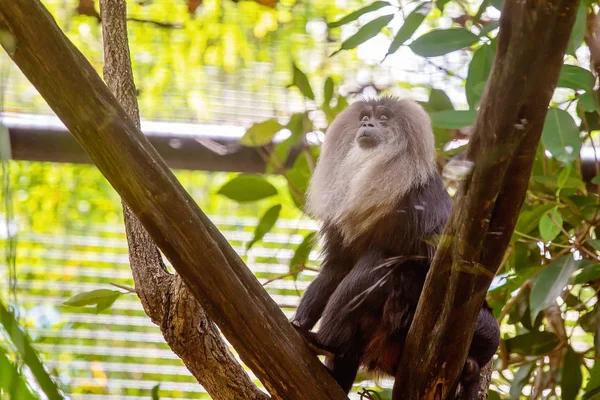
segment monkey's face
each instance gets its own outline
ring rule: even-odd
[[[398,141],[399,139],[396,125],[394,122],[392,113],[387,107],[379,105],[368,105],[361,110],[359,114],[358,128],[355,139],[361,149],[369,149],[374,148],[383,144],[388,144],[392,141]]]

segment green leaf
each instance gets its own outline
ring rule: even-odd
[[[592,246],[595,250],[600,251],[600,240],[596,239],[597,240],[588,240],[586,243]]]
[[[569,38],[567,53],[571,55],[575,55],[575,52],[583,42],[585,36],[585,32],[587,19],[587,3],[585,2],[581,2],[577,11],[576,18],[574,25],[572,29],[570,39]]]
[[[305,195],[309,182],[311,174],[310,164],[308,159],[309,155],[305,152],[302,152],[295,161],[293,167],[287,171],[286,175],[292,199],[299,209],[303,208],[305,201]],[[313,160],[317,160],[317,156],[311,153]]]
[[[430,116],[434,127],[449,129],[457,129],[472,125],[475,123],[477,112],[473,110],[445,110],[431,113]]]
[[[442,29],[434,30],[418,38],[411,43],[410,47],[414,53],[424,57],[433,57],[442,55],[471,46],[479,40],[478,36],[463,28],[451,28],[447,29]]]
[[[495,55],[494,49],[490,45],[484,44],[475,52],[469,66],[468,73],[465,85],[466,96],[469,105],[472,110],[475,110],[480,100],[488,77],[492,67]]]
[[[548,211],[556,206],[553,204],[543,204],[541,205],[535,206],[528,210],[522,211],[517,222],[515,230],[521,233],[527,234],[537,227],[541,218]]]
[[[585,388],[585,392],[583,396],[582,395],[582,400],[588,400],[597,399],[600,394],[600,361],[596,360],[592,369],[590,370],[589,379]]]
[[[96,306],[96,312],[102,311],[110,307],[123,293],[119,291],[106,289],[98,289],[92,291],[80,293],[72,297],[63,303],[64,305],[76,307],[83,307],[92,305]]]
[[[555,108],[550,108],[546,117],[542,135],[542,143],[545,149],[549,151],[555,158],[564,163],[572,161],[579,157],[581,145],[579,137],[579,130],[573,119],[569,113],[561,109]]]
[[[3,125],[0,125],[0,162],[4,161],[8,161],[12,158],[9,132],[7,127]]]
[[[313,248],[315,244],[315,240],[316,232],[312,232],[305,236],[303,240],[298,246],[295,251],[293,256],[290,261],[289,266],[291,271],[297,270],[299,266],[305,265],[308,259],[309,255]]]
[[[557,186],[559,190],[565,187],[566,184],[571,173],[572,168],[572,164],[568,164],[563,168],[558,176],[557,181]]]
[[[9,31],[5,29],[0,29],[0,47],[1,45],[10,57],[14,56],[16,51],[17,46],[17,42],[15,36]]]
[[[588,112],[597,112],[599,109],[598,105],[595,91],[588,91],[584,93],[579,97],[578,104],[579,108],[583,108],[583,111]]]
[[[12,363],[7,354],[1,346],[0,349],[0,398],[2,398],[2,391],[6,394],[8,399],[23,400],[39,400],[39,397],[34,394],[27,383],[26,378],[22,375],[17,367]]]
[[[504,1],[502,0],[490,0],[490,4],[495,8],[500,11],[502,11]]]
[[[258,224],[255,229],[254,236],[250,242],[246,245],[246,250],[249,250],[254,244],[262,239],[274,226],[279,217],[282,206],[279,204],[268,209],[261,218]]]
[[[568,255],[560,258],[547,265],[535,281],[530,296],[531,318],[534,321],[539,312],[554,304],[567,284],[570,277],[580,264],[580,260],[574,260],[572,256]]]
[[[390,5],[391,4],[385,1],[375,1],[375,2],[358,10],[357,10],[334,22],[328,23],[328,28],[333,28],[341,26],[356,20],[361,16],[367,13],[375,11],[379,9]]]
[[[562,400],[575,400],[582,386],[582,381],[581,360],[578,354],[577,354],[570,345],[565,355],[562,371],[561,389]]]
[[[563,219],[557,207],[555,207],[544,214],[540,220],[539,225],[540,236],[544,241],[549,242],[553,240],[560,234],[563,223]],[[556,221],[556,224],[552,220]],[[555,225],[557,224],[560,226]]]
[[[246,202],[251,202],[263,199],[278,194],[277,189],[263,177],[258,175],[247,175],[243,174],[237,176],[225,184],[218,192],[218,193],[230,199],[241,203]]]
[[[593,263],[581,269],[579,273],[575,277],[572,284],[581,284],[589,282],[596,279],[600,276],[600,264]]]
[[[275,119],[271,119],[252,125],[246,132],[240,141],[240,143],[250,147],[259,147],[270,143],[274,136],[284,127]]]
[[[585,183],[578,177],[573,176],[569,176],[563,184],[562,183],[562,188],[578,189],[585,191],[586,189]],[[559,187],[558,177],[554,175],[552,176],[534,176],[533,179],[536,182],[553,187],[558,189]]]
[[[291,86],[296,86],[302,92],[303,96],[311,100],[315,100],[314,93],[311,87],[308,79],[304,72],[299,69],[294,63],[293,65],[293,82]]]
[[[343,50],[349,50],[355,48],[359,45],[374,37],[386,26],[390,23],[394,16],[393,14],[383,16],[379,17],[367,23],[363,26],[353,35],[347,39],[342,43],[341,48],[332,54],[332,56]]]
[[[584,90],[590,92],[594,90],[595,79],[591,72],[588,70],[577,66],[565,64],[561,70],[557,86],[577,90]]]
[[[437,89],[431,89],[429,98],[428,102],[424,106],[427,111],[431,113],[439,111],[450,110],[454,110],[454,107],[449,97],[443,90]]]
[[[422,23],[432,8],[430,1],[419,5],[407,16],[403,24],[398,31],[391,44],[386,55],[386,56],[395,53],[402,44],[412,36]]]
[[[499,28],[499,21],[493,21],[489,23],[482,28],[479,34],[480,37],[487,35],[492,31]]]
[[[535,363],[529,363],[523,365],[518,369],[513,378],[510,389],[510,400],[519,400],[523,389],[529,381],[530,376],[535,367]]]
[[[334,87],[334,83],[332,78],[328,77],[325,82],[324,85],[324,96],[323,105],[328,108],[333,97]]]
[[[505,340],[505,343],[508,353],[512,353],[530,356],[538,356],[549,352],[556,348],[561,342],[555,334],[547,331],[536,331],[527,333]]]
[[[47,371],[33,346],[30,338],[24,331],[15,318],[13,313],[8,310],[2,301],[0,301],[0,324],[25,363],[28,367],[41,389],[49,400],[63,400],[64,398],[57,385]],[[3,378],[4,374],[0,372],[0,382]],[[4,371],[1,367],[0,371]]]
[[[159,394],[160,387],[160,383],[158,383],[152,388],[151,393],[152,400],[158,400],[160,399]]]
[[[502,400],[499,393],[495,391],[490,389],[488,392],[488,395],[487,400]]]

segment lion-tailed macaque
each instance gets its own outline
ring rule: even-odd
[[[336,118],[327,131],[318,162],[309,186],[307,211],[322,222],[323,258],[320,275],[307,288],[292,323],[314,346],[334,354],[325,363],[341,387],[348,393],[360,367],[394,376],[401,358],[403,347],[435,250],[436,236],[441,234],[449,217],[451,202],[436,166],[434,138],[429,117],[416,102],[387,97],[379,99],[355,102]],[[491,359],[499,344],[499,327],[486,303],[480,313],[466,365],[457,392],[461,398],[476,399],[479,381],[479,369]],[[310,331],[321,317],[320,327],[317,332]]]

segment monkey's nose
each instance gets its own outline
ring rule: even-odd
[[[363,128],[373,128],[375,127],[373,123],[369,122],[363,122],[362,125]]]

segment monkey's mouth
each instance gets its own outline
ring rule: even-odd
[[[376,146],[377,142],[376,138],[371,134],[367,132],[361,132],[357,137],[357,141],[358,143],[361,148],[371,148],[375,146]]]

